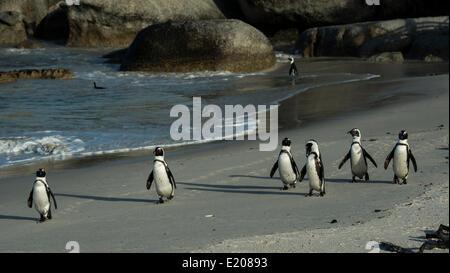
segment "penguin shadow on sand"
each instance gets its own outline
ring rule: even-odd
[[[86,199],[98,201],[117,202],[124,202],[145,203],[154,203],[158,201],[155,199],[143,199],[131,198],[111,197],[100,196],[84,195],[71,194],[63,193],[58,193],[54,195],[57,196],[68,197],[82,199]]]
[[[371,180],[367,181],[361,180],[356,180],[356,182],[354,183],[352,183],[352,179],[351,178],[347,179],[337,178],[326,178],[326,182],[337,183],[341,183],[360,184],[371,184],[375,183],[386,184],[393,184],[392,181],[380,180]]]
[[[205,184],[195,183],[181,182],[177,182],[177,184],[182,184],[188,186],[183,189],[202,191],[204,191],[230,193],[254,194],[261,195],[298,195],[305,196],[306,193],[295,192],[291,191],[280,191],[280,187],[274,186],[247,185],[243,185],[229,184],[225,185],[221,184]],[[250,176],[248,177],[255,178],[255,177]],[[258,178],[264,178],[262,177],[257,177]]]
[[[275,179],[267,176],[261,176],[245,175],[231,175],[228,177],[235,178],[245,178],[262,179],[272,180]]]
[[[39,220],[39,218],[29,217],[20,216],[8,215],[0,215],[0,220],[18,220],[31,221],[35,222]]]

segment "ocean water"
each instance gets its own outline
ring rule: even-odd
[[[200,142],[195,140],[174,141],[170,136],[170,126],[177,118],[170,118],[170,110],[174,105],[182,104],[192,108],[193,97],[201,97],[203,106],[207,104],[215,104],[224,109],[224,105],[277,105],[279,101],[311,88],[319,86],[371,79],[378,75],[344,73],[330,74],[324,73],[310,74],[302,73],[296,84],[292,84],[287,75],[269,72],[265,73],[234,74],[226,71],[218,72],[166,73],[129,72],[119,71],[119,65],[106,64],[101,56],[114,49],[106,49],[68,48],[56,46],[49,46],[42,49],[0,49],[0,71],[37,68],[65,68],[75,73],[75,78],[68,80],[22,80],[10,83],[0,83],[0,169],[6,166],[30,164],[42,160],[62,160],[75,157],[86,157],[94,155],[121,153],[147,149],[151,150],[160,145],[166,146],[187,145]],[[93,89],[93,81],[107,89]],[[286,57],[279,55],[278,62],[286,62]]]

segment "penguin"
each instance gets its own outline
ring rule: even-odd
[[[159,197],[158,203],[164,203],[163,197],[167,197],[167,200],[171,200],[174,196],[174,191],[176,188],[176,183],[173,175],[167,164],[164,159],[164,149],[160,147],[156,147],[154,153],[153,169],[148,177],[146,184],[147,189],[149,190],[152,184],[153,180],[155,180],[156,186],[156,191]]]
[[[287,58],[290,60],[290,64],[289,75],[291,79],[295,79],[296,76],[298,72],[297,68],[294,62],[294,58],[292,57]]]
[[[342,160],[338,167],[339,170],[349,158],[350,159],[352,175],[352,183],[356,182],[355,176],[361,179],[365,179],[367,182],[369,179],[367,159],[371,161],[376,168],[377,164],[367,151],[362,147],[361,142],[361,133],[359,129],[354,128],[346,133],[351,134],[352,138],[352,143],[349,151]]]
[[[413,162],[414,171],[417,172],[417,164],[414,156],[408,143],[408,135],[407,131],[403,130],[399,132],[398,141],[393,149],[387,157],[384,164],[384,167],[386,170],[392,158],[393,158],[393,168],[394,174],[393,183],[401,185],[402,184],[407,184],[407,180],[409,171],[409,161]],[[402,179],[402,183],[399,183],[399,179]]]
[[[94,88],[97,89],[107,89],[105,87],[101,87],[96,85],[96,82],[94,82]]]
[[[272,168],[270,174],[271,179],[276,171],[279,167],[279,174],[284,186],[281,190],[288,190],[290,186],[295,189],[298,178],[299,171],[294,159],[291,153],[291,140],[288,138],[283,138],[281,150],[279,154],[278,159],[274,164]]]
[[[33,187],[29,195],[27,202],[28,207],[31,209],[34,203],[35,208],[40,215],[40,222],[43,222],[52,218],[50,197],[52,197],[54,203],[55,209],[57,209],[57,205],[55,197],[48,184],[46,178],[46,173],[44,168],[39,168],[36,173],[36,178],[33,184]]]
[[[325,185],[324,168],[322,158],[319,149],[317,141],[311,139],[305,144],[306,150],[306,162],[300,173],[300,177],[299,181],[301,182],[306,175],[308,175],[309,183],[309,194],[306,196],[311,196],[314,190],[319,192],[320,196],[324,196],[326,192],[325,189]]]

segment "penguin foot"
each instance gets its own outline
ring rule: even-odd
[[[407,184],[407,180],[405,179],[404,179],[402,184]]]
[[[281,190],[288,190],[289,188],[289,187],[285,185]]]
[[[393,183],[395,184],[399,184],[399,180],[396,175],[395,177],[394,175]]]
[[[161,197],[157,202],[157,204],[163,204],[164,202],[164,201]]]
[[[352,179],[352,183],[356,183],[357,182],[355,178],[355,176],[353,176]]]
[[[325,194],[325,192],[320,192],[320,196],[323,197]]]
[[[365,181],[369,181],[369,176],[367,172],[364,177],[365,179]]]
[[[167,197],[168,200],[172,200],[174,198],[173,194],[172,196]]]

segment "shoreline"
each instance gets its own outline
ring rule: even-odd
[[[399,81],[422,76],[436,76],[448,73],[448,63],[427,63],[419,61],[410,61],[400,64],[371,63],[359,58],[320,57],[318,58],[296,58],[301,72],[309,74],[323,72],[336,73],[340,71],[346,71],[347,73],[381,75],[367,80],[358,80],[354,82],[334,83],[311,87],[304,91],[297,91],[285,98],[278,101],[279,109],[279,132],[304,126],[311,122],[324,120],[335,115],[341,115],[353,111],[359,111],[364,110],[368,107],[375,107],[379,104],[386,103],[378,97],[383,93],[391,96],[390,100],[411,99],[418,94],[394,94],[393,87],[389,91],[381,92],[373,87],[366,93],[371,93],[368,99],[359,102],[360,105],[354,105],[345,100],[349,95],[342,99],[339,94],[329,93],[330,89],[348,93],[347,87],[349,86],[353,96],[362,93],[357,88],[361,86],[365,89],[370,86],[377,86],[380,82],[390,86],[392,81]],[[78,155],[60,156],[19,165],[3,166],[0,170],[0,178],[19,176],[23,173],[32,173],[37,167],[43,167],[51,171],[77,168],[105,163],[113,161],[130,159],[144,160],[152,155],[152,149],[138,148],[131,148],[132,151],[92,152],[92,155],[82,156]],[[168,151],[177,151],[217,143],[228,143],[223,140],[204,140],[199,142],[189,143],[174,143],[159,146],[167,147]],[[288,68],[288,63],[278,62],[271,68],[256,73],[267,73],[271,76],[282,77]],[[323,100],[324,96],[334,95],[333,99]],[[304,101],[313,102],[314,105],[303,105]],[[336,104],[338,99],[341,105]]]
[[[309,248],[292,248],[296,234],[336,227],[344,238],[352,238],[344,230],[358,222],[367,223],[382,216],[389,220],[388,210],[400,204],[408,203],[422,195],[430,174],[434,174],[432,189],[448,186],[448,74],[430,77],[414,77],[393,85],[381,85],[383,90],[395,89],[398,95],[409,99],[377,107],[342,113],[280,131],[279,139],[289,136],[293,141],[293,155],[300,167],[304,164],[304,143],[310,138],[316,138],[324,155],[327,192],[325,197],[304,198],[308,187],[306,181],[292,191],[280,192],[281,184],[277,174],[272,180],[267,177],[278,152],[259,152],[257,141],[219,142],[190,147],[167,154],[167,161],[177,181],[178,187],[173,200],[161,206],[154,205],[157,193],[145,189],[144,182],[150,170],[151,160],[147,157],[128,158],[70,169],[60,169],[49,172],[49,182],[58,200],[59,210],[54,211],[54,219],[42,225],[35,225],[36,212],[25,207],[25,197],[34,178],[32,174],[0,179],[0,188],[3,202],[0,206],[0,226],[6,238],[2,239],[0,252],[63,252],[66,241],[75,240],[80,243],[82,252],[207,252],[236,251],[235,248],[222,248],[230,242],[244,252],[266,251],[262,248],[247,249],[249,240],[258,236],[276,238],[266,245],[268,250],[279,243],[273,252],[308,252]],[[419,165],[419,172],[411,174],[409,182],[406,186],[392,185],[392,169],[382,170],[381,163],[396,141],[396,134],[401,128],[410,131],[410,143]],[[345,132],[354,127],[359,127],[363,133],[363,144],[379,164],[378,168],[368,167],[372,180],[368,183],[349,183],[349,164],[338,171],[337,164],[348,148],[350,141]],[[305,98],[307,91],[282,102],[280,108]],[[345,252],[353,252],[365,238],[339,248]],[[337,91],[338,85],[311,90],[310,94]],[[424,223],[418,220],[422,227],[436,229],[435,223]],[[359,90],[362,84],[352,83],[344,87]],[[424,160],[431,150],[437,154],[430,161]],[[443,199],[443,210],[448,214],[448,200]],[[324,245],[317,244],[317,252],[332,250],[320,248]],[[278,242],[288,233],[286,244]],[[338,219],[338,224],[330,224],[331,219]],[[378,81],[369,81],[376,86],[381,86]],[[410,95],[415,90],[423,95]],[[393,225],[401,230],[400,222]],[[389,236],[388,241],[398,243]],[[284,115],[292,118],[293,112]],[[372,231],[365,226],[362,231]],[[116,236],[125,232],[128,236]],[[377,208],[382,212],[374,213]]]

